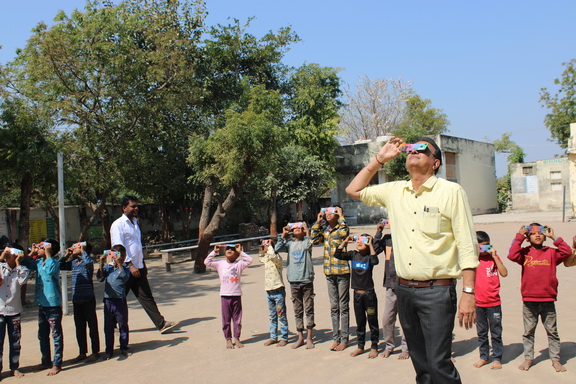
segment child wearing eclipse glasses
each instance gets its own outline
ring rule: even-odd
[[[553,366],[558,373],[566,370],[560,362],[560,341],[558,333],[556,312],[554,303],[557,299],[558,280],[556,276],[556,266],[570,257],[572,252],[570,246],[560,237],[556,237],[552,228],[548,226],[543,226],[538,223],[533,223],[527,226],[522,226],[517,234],[510,248],[508,258],[522,266],[521,289],[523,304],[524,331],[523,340],[525,361],[518,368],[527,371],[533,363],[534,355],[534,336],[539,317],[540,317],[548,335],[549,354]],[[546,237],[552,238],[555,249],[543,245]],[[521,247],[524,240],[528,240],[531,246]]]
[[[99,265],[97,276],[100,282],[105,282],[104,299],[104,322],[105,344],[105,360],[109,360],[113,356],[114,342],[114,333],[116,325],[118,325],[120,346],[120,353],[125,357],[132,355],[128,350],[129,335],[128,316],[128,308],[126,299],[127,289],[127,283],[130,276],[130,268],[124,264],[126,256],[126,248],[122,245],[118,244],[113,246],[111,250],[106,251],[100,256]]]
[[[490,237],[485,231],[476,231],[479,248],[479,260],[480,264],[476,271],[475,289],[477,324],[476,322],[480,356],[480,360],[473,366],[479,368],[489,363],[490,357],[490,343],[488,337],[489,330],[491,337],[492,359],[492,364],[491,369],[496,370],[502,367],[501,363],[504,346],[502,340],[502,315],[500,295],[500,281],[499,277],[506,277],[508,272],[497,253],[495,248],[490,244]]]

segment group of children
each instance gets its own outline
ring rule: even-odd
[[[27,281],[32,270],[36,272],[35,285],[35,301],[38,306],[38,336],[41,354],[40,370],[48,369],[48,376],[57,375],[62,369],[63,346],[64,346],[62,323],[62,299],[60,281],[60,270],[72,270],[72,294],[73,310],[79,354],[71,363],[77,363],[86,359],[92,362],[100,359],[100,345],[94,288],[93,284],[94,262],[91,256],[91,245],[86,242],[77,243],[66,250],[64,255],[58,259],[55,258],[60,249],[58,242],[52,239],[46,239],[40,243],[32,245],[30,253],[26,257],[22,247],[17,244],[7,244],[0,255],[0,345],[3,345],[4,335],[8,333],[11,375],[18,377],[24,376],[19,370],[22,300],[21,288]],[[104,306],[105,360],[109,359],[113,356],[115,327],[119,329],[120,337],[120,353],[126,357],[130,355],[128,351],[128,310],[126,298],[127,291],[126,286],[131,273],[124,263],[126,251],[122,245],[116,245],[99,257],[98,280],[105,283],[104,296]],[[89,328],[92,354],[88,357],[86,328]],[[54,354],[52,358],[50,342],[52,336]],[[0,348],[0,373],[2,365],[2,348]]]
[[[522,265],[521,291],[523,303],[524,338],[524,361],[518,368],[527,371],[534,362],[534,331],[540,318],[548,335],[549,351],[553,367],[558,373],[566,370],[560,362],[560,346],[554,302],[557,296],[558,280],[556,276],[556,266],[563,263],[567,266],[576,266],[576,257],[571,248],[562,238],[556,237],[552,228],[534,223],[520,228],[509,250],[508,259]],[[314,348],[313,330],[315,326],[314,317],[314,270],[312,260],[312,246],[319,241],[310,232],[306,222],[288,223],[276,239],[264,240],[260,247],[260,260],[264,265],[265,276],[264,281],[269,306],[270,338],[263,345],[285,346],[288,342],[288,324],[286,310],[286,291],[283,279],[283,261],[278,252],[287,252],[286,267],[286,276],[290,286],[296,324],[297,340],[292,348],[297,348],[305,344],[307,349]],[[395,348],[394,329],[397,314],[396,299],[394,292],[396,277],[391,234],[382,235],[386,219],[378,224],[374,238],[368,234],[341,237],[333,249],[324,250],[336,259],[350,263],[351,284],[357,328],[357,347],[350,356],[357,356],[365,352],[367,322],[370,329],[370,346],[368,358],[375,358],[379,353],[379,339],[378,306],[372,274],[373,268],[380,263],[379,254],[384,252],[385,259],[384,286],[386,290],[386,300],[383,329],[385,343],[382,357],[389,357]],[[476,299],[477,329],[480,359],[474,366],[479,368],[492,362],[491,369],[500,369],[504,348],[502,340],[502,313],[500,295],[500,277],[506,277],[509,273],[490,241],[489,235],[483,231],[477,231],[480,264],[476,272],[475,295]],[[243,270],[251,264],[252,260],[239,245],[227,244],[224,260],[214,260],[221,247],[217,245],[206,260],[206,265],[217,269],[221,279],[222,313],[222,324],[228,348],[240,347],[241,311],[240,277]],[[409,359],[409,350],[403,337],[400,359]],[[545,238],[551,238],[554,247],[544,246]],[[348,243],[356,243],[356,250],[346,251]],[[234,339],[230,333],[230,320],[235,324]],[[529,246],[521,247],[524,241],[528,242]],[[332,243],[324,246],[332,249]],[[576,235],[573,246],[576,250]]]
[[[375,235],[349,236],[339,208],[322,212],[318,219],[330,219],[313,225],[313,235],[304,221],[288,223],[277,238],[263,241],[260,247],[259,261],[264,264],[265,277],[264,282],[269,308],[270,336],[264,345],[287,346],[289,335],[286,307],[286,288],[283,277],[283,259],[278,252],[287,252],[286,277],[289,283],[296,324],[297,339],[292,348],[314,349],[314,275],[312,245],[325,241],[325,269],[337,260],[350,265],[351,284],[357,328],[357,347],[350,355],[357,356],[365,352],[366,323],[370,330],[370,346],[368,358],[375,358],[379,353],[378,303],[372,273],[374,267],[380,263],[379,253],[384,252],[386,300],[383,329],[385,342],[383,357],[389,357],[395,348],[394,327],[397,313],[394,289],[396,278],[391,234],[382,234],[386,220],[378,223]],[[0,346],[8,332],[10,369],[13,376],[24,376],[19,370],[22,301],[21,288],[27,281],[32,270],[36,272],[35,299],[38,306],[38,335],[41,353],[40,369],[49,369],[48,376],[61,372],[63,351],[62,300],[60,288],[60,270],[72,270],[72,299],[79,354],[72,362],[100,359],[100,346],[93,279],[94,267],[90,244],[85,242],[74,244],[58,261],[54,256],[59,252],[59,244],[54,240],[48,239],[33,246],[28,257],[18,244],[8,244],[0,255]],[[522,266],[521,288],[524,329],[523,340],[525,361],[518,368],[528,370],[533,363],[535,330],[540,317],[547,333],[550,358],[557,373],[566,370],[560,362],[560,344],[555,307],[558,289],[556,265],[576,266],[576,235],[572,248],[548,226],[533,223],[520,228],[509,250],[508,259]],[[492,362],[492,369],[500,369],[504,347],[502,340],[502,313],[500,295],[500,276],[506,277],[508,272],[486,232],[478,231],[479,259],[475,287],[477,325],[480,359],[474,366],[479,368]],[[99,257],[98,280],[105,282],[104,307],[105,360],[113,356],[115,328],[119,331],[121,356],[130,357],[128,345],[129,333],[126,294],[130,271],[124,264],[127,250],[121,245],[116,245]],[[217,270],[221,281],[220,289],[223,329],[227,349],[243,348],[240,338],[242,325],[241,274],[253,261],[240,244],[227,244],[222,246],[216,245],[205,261],[206,265]],[[345,349],[349,340],[339,337],[330,350]],[[409,358],[408,346],[403,338],[400,359]],[[87,327],[91,342],[91,354],[88,358]],[[551,238],[554,247],[544,246],[545,238]],[[354,241],[357,250],[346,251],[347,246]],[[319,234],[320,225],[327,227],[325,235]],[[53,340],[54,357],[51,357],[50,334]],[[335,330],[334,334],[347,334],[347,330]],[[2,348],[0,348],[0,373],[2,366]],[[332,308],[342,313],[341,308],[337,306]],[[529,246],[521,246],[525,240]]]

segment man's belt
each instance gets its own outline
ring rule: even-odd
[[[436,279],[423,281],[411,280],[407,280],[402,278],[398,278],[399,284],[410,287],[419,288],[429,287],[434,286],[450,286],[455,285],[455,279]]]

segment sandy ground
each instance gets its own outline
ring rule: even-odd
[[[148,261],[150,280],[161,311],[167,319],[180,321],[180,325],[170,334],[160,335],[133,296],[129,295],[131,357],[74,365],[66,363],[78,354],[72,315],[64,318],[64,369],[59,375],[47,378],[46,373],[32,371],[40,361],[37,337],[37,308],[31,305],[23,314],[21,368],[26,375],[22,380],[9,376],[7,350],[5,345],[3,378],[6,382],[101,383],[105,382],[172,383],[300,383],[315,382],[350,383],[384,381],[399,384],[416,382],[411,360],[398,360],[396,354],[387,359],[380,358],[369,360],[363,355],[353,358],[348,355],[355,346],[355,336],[351,341],[353,345],[343,352],[329,352],[331,325],[326,285],[321,268],[321,247],[314,247],[316,275],[316,327],[315,334],[316,348],[312,350],[271,347],[262,346],[268,338],[268,310],[263,284],[263,267],[257,261],[246,270],[242,279],[244,312],[242,338],[245,344],[244,349],[226,350],[220,320],[219,280],[215,270],[201,275],[193,273],[193,263],[186,260],[186,255],[179,256],[171,272],[166,272],[158,259]],[[522,327],[520,287],[520,266],[504,260],[510,275],[502,279],[503,335],[505,347],[502,371],[492,371],[488,366],[478,369],[471,365],[478,360],[476,331],[455,327],[453,349],[457,367],[464,383],[484,383],[496,380],[506,383],[541,383],[547,380],[563,383],[576,383],[576,268],[559,267],[558,272],[560,283],[557,307],[563,359],[568,372],[555,373],[548,358],[546,334],[541,325],[537,328],[535,365],[526,373],[516,369],[522,361]],[[576,231],[573,223],[562,223],[562,213],[518,213],[476,216],[477,229],[487,231],[500,255],[505,259],[509,245],[520,225],[536,221],[552,226],[558,235],[570,240]],[[384,290],[381,286],[383,266],[375,268],[377,291],[383,304]],[[351,228],[353,234],[374,231],[375,226]],[[289,324],[292,330],[294,326],[292,305],[288,299]],[[355,323],[351,307],[351,334],[355,335]],[[97,297],[102,298],[102,285],[97,283]],[[102,303],[98,302],[98,315],[102,322]],[[29,296],[32,300],[33,285],[29,285]],[[103,349],[104,337],[101,329],[101,343]]]

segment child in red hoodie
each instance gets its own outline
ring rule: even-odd
[[[522,265],[521,290],[523,305],[523,314],[524,328],[523,341],[525,361],[519,366],[519,370],[527,370],[531,367],[534,357],[534,333],[540,316],[548,336],[549,353],[552,364],[557,372],[567,371],[560,362],[560,342],[557,327],[557,320],[554,302],[557,298],[558,280],[556,276],[556,266],[571,256],[571,247],[561,238],[556,238],[552,228],[535,223],[521,227],[512,243],[508,257],[512,261]],[[551,248],[543,245],[547,236],[554,241],[553,245],[558,248]],[[522,248],[522,244],[527,239],[531,246]]]

